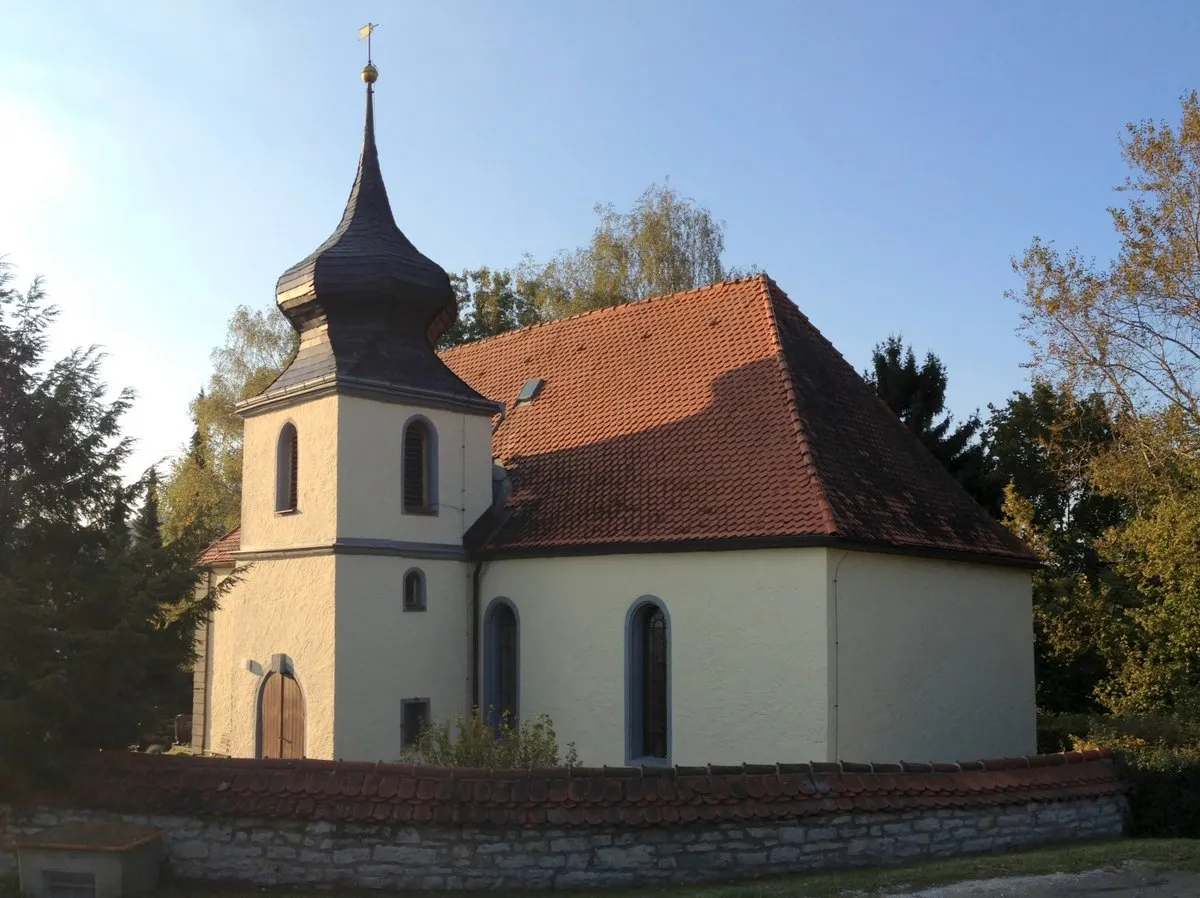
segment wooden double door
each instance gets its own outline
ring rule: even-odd
[[[298,683],[290,673],[274,671],[268,674],[260,693],[258,714],[259,726],[259,756],[265,758],[304,758],[305,736],[305,709],[303,697]]]

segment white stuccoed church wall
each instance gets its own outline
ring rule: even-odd
[[[334,612],[332,597],[335,573],[334,555],[260,561],[240,572],[241,580],[222,597],[212,625],[208,749],[217,754],[252,758],[256,754],[258,694],[274,653],[285,654],[290,658],[306,704],[306,757],[334,758],[335,691]],[[243,663],[249,659],[258,665],[249,671]]]
[[[544,711],[552,716],[561,745],[573,741],[584,765],[621,765],[625,763],[625,631],[628,609],[643,595],[653,595],[665,605],[670,621],[671,762],[684,765],[774,762],[784,758],[824,759],[826,755],[827,691],[826,562],[821,548],[503,560],[484,564],[480,610],[496,597],[506,597],[518,609],[520,642],[520,715],[526,718]]]
[[[915,761],[1027,755],[1036,751],[1036,730],[1031,579],[1028,569],[833,550],[829,552],[832,620],[836,641],[834,689],[837,713],[831,723],[831,740],[837,758],[878,763],[892,758]]]

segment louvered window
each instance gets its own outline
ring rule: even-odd
[[[295,512],[298,508],[298,436],[296,428],[293,424],[289,423],[282,428],[278,439],[277,450],[276,485],[276,512]]]
[[[407,426],[404,433],[403,456],[403,495],[404,511],[411,513],[432,513],[435,507],[434,490],[434,437],[430,425],[425,420],[413,420]]]

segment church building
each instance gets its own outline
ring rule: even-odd
[[[438,353],[434,344],[457,315],[450,278],[397,227],[381,173],[373,119],[375,69],[368,66],[363,154],[341,222],[324,244],[279,277],[276,301],[301,336],[297,354],[271,387],[244,403],[244,468],[241,525],[204,553],[205,589],[237,572],[197,642],[193,747],[214,755],[396,761],[424,723],[470,713],[552,716],[561,746],[573,741],[583,765],[683,765],[829,761],[949,761],[1032,753],[1035,749],[1031,552],[969,497],[769,276],[760,275],[536,325]]]

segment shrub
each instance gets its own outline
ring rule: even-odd
[[[436,767],[509,768],[578,766],[578,759],[574,743],[567,743],[565,755],[561,759],[557,737],[551,718],[545,714],[538,714],[535,718],[514,723],[507,712],[496,726],[485,720],[477,709],[469,716],[462,715],[426,727],[419,733],[414,745],[404,756],[403,762]]]
[[[1129,828],[1130,836],[1200,837],[1200,725],[1189,719],[1160,715],[1121,718],[1083,715],[1060,715],[1039,719],[1038,738],[1040,751],[1082,750],[1092,748],[1107,748],[1114,751],[1131,788]]]

